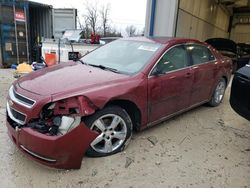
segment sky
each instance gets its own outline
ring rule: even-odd
[[[133,25],[137,27],[139,31],[143,29],[145,24],[146,6],[147,0],[90,0],[92,1],[96,1],[99,7],[103,5],[110,4],[110,25],[114,27],[119,31],[121,31],[124,35],[125,31],[125,27],[129,25]],[[78,15],[81,20],[83,13],[84,15],[84,4],[85,0],[32,0],[30,1],[40,2],[38,3],[48,4],[53,6],[53,8],[77,8],[78,10]]]

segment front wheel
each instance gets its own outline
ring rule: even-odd
[[[221,78],[218,83],[215,89],[211,99],[208,104],[209,104],[209,105],[214,107],[219,105],[222,101],[223,100],[226,88],[226,82],[224,78]]]
[[[86,153],[87,156],[94,157],[99,157],[111,155],[123,150],[127,144],[132,134],[132,122],[130,117],[126,111],[118,106],[108,106],[101,110],[96,112],[95,114],[91,116],[86,118],[85,123],[90,129],[99,133],[99,136],[91,143],[89,148]]]

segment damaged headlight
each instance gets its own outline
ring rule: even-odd
[[[50,103],[46,105],[45,105],[42,110],[40,114],[40,118],[45,120],[51,118],[54,114],[53,115],[53,110],[55,106],[55,103]]]
[[[81,121],[81,117],[78,116],[76,117],[62,116],[61,119],[61,123],[58,129],[58,133],[59,135],[63,135],[70,131],[79,125]]]
[[[82,96],[76,96],[78,97],[73,97],[61,100],[56,102],[50,103],[44,106],[40,114],[40,120],[29,124],[31,125],[29,126],[35,129],[39,132],[52,135],[63,135],[70,131],[79,125],[81,121],[81,117],[84,116],[89,115],[95,112],[95,107],[86,97]]]
[[[29,123],[29,127],[30,127],[37,130],[39,132],[44,134],[55,135],[63,135],[67,133],[79,125],[80,125],[81,119],[81,117],[79,116],[72,117],[68,116],[57,116],[53,118],[51,119],[53,120],[49,121],[42,120],[31,122],[33,123]]]

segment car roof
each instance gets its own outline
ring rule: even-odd
[[[162,44],[177,43],[203,43],[195,39],[182,38],[166,37],[129,37],[127,38],[122,38],[121,40],[137,41],[144,42],[158,43]]]

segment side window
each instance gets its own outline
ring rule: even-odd
[[[195,65],[204,63],[208,63],[207,62],[215,60],[215,58],[211,52],[207,47],[199,45],[191,45],[186,48],[190,51],[194,66]]]
[[[181,69],[188,66],[188,57],[186,49],[185,50],[184,46],[180,45],[172,48],[164,54],[164,55],[160,60],[157,65],[157,70],[163,73],[164,73],[175,70]]]

